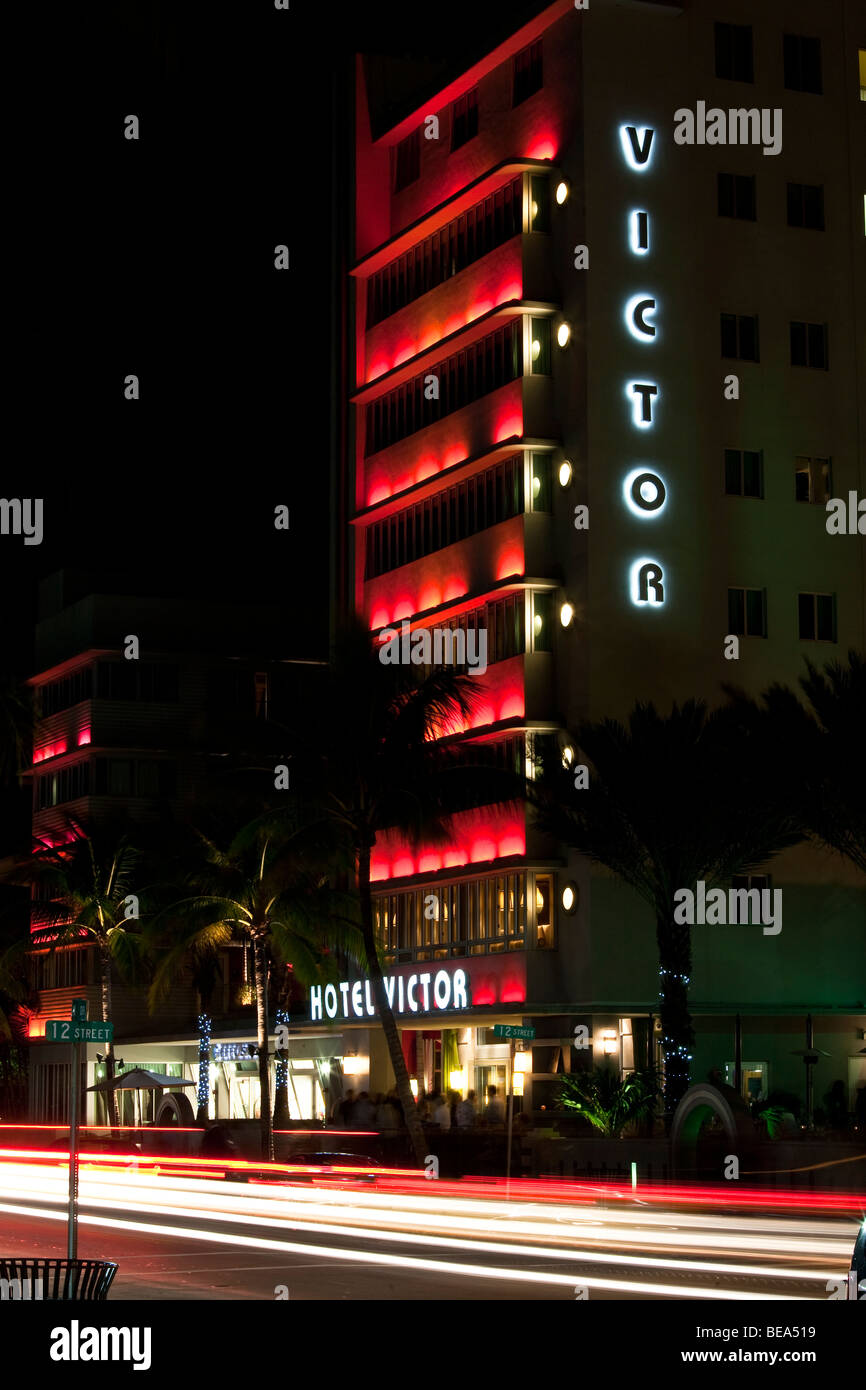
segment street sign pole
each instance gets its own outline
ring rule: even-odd
[[[67,1259],[74,1260],[77,1256],[78,1154],[79,1084],[80,1074],[80,1043],[76,1041],[71,1044],[72,1057],[70,1087],[70,1136]]]
[[[506,1201],[510,1196],[510,1181],[512,1149],[513,1106],[514,1094],[514,1065],[516,1045],[513,1038],[510,1042],[510,1067],[508,1111],[507,1158],[506,1183]]]

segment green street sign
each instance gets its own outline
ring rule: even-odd
[[[494,1025],[492,1030],[495,1037],[505,1039],[514,1039],[531,1040],[536,1037],[536,1032],[535,1028],[509,1025]]]
[[[53,1020],[47,1022],[45,1036],[48,1041],[76,1043],[89,1042],[109,1043],[113,1041],[113,1023],[63,1021]]]
[[[82,1023],[87,1021],[87,1016],[88,1002],[86,998],[73,998],[71,1008],[71,1021],[77,1023]]]

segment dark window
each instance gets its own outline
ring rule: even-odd
[[[452,129],[451,148],[453,152],[478,134],[478,88],[476,87],[459,98],[452,105]]]
[[[822,324],[810,324],[792,321],[790,325],[790,339],[791,365],[822,369],[828,369],[827,337],[827,326]]]
[[[718,215],[745,220],[756,220],[756,181],[754,176],[749,176],[718,173]]]
[[[512,106],[516,107],[540,89],[543,85],[542,42],[540,39],[515,55],[513,62],[513,97]]]
[[[37,690],[37,696],[39,715],[44,718],[92,697],[93,683],[93,668],[87,667],[43,686]]]
[[[835,595],[800,593],[798,597],[798,617],[799,639],[804,640],[813,640],[833,642],[836,640],[835,627]]]
[[[761,452],[725,449],[725,490],[726,494],[757,498],[763,497],[762,458]]]
[[[720,78],[748,82],[754,81],[753,63],[752,32],[751,27],[726,23],[715,22],[715,75]]]
[[[496,246],[516,235],[522,228],[522,178],[517,176],[499,192],[499,220],[496,224],[495,198],[489,197],[372,275],[368,285],[366,322],[368,327],[383,320],[480,258]]]
[[[419,126],[409,135],[397,144],[396,148],[394,172],[394,193],[400,192],[419,178],[420,171],[421,130]]]
[[[721,318],[721,349],[723,357],[752,361],[759,361],[758,316],[742,316],[722,313]]]
[[[729,632],[738,635],[767,637],[766,613],[766,591],[761,589],[728,588],[728,616]]]
[[[822,94],[821,49],[820,39],[796,35],[784,34],[783,39],[784,77],[784,86],[791,90]]]
[[[793,183],[787,183],[787,221],[789,226],[820,230],[824,230],[824,197],[823,186],[816,186]]]

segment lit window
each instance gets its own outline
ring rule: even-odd
[[[550,375],[550,323],[548,319],[538,319],[532,318],[530,322],[530,370],[532,375]]]
[[[866,101],[866,49],[859,49],[859,74],[860,96],[861,101]]]
[[[832,467],[830,458],[803,456],[797,456],[795,463],[795,497],[798,502],[817,503],[823,506],[832,495]]]

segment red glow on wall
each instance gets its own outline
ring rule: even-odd
[[[429,585],[421,591],[418,610],[416,611],[422,612],[431,609],[437,608],[442,604],[443,600],[441,588],[431,585]]]
[[[526,152],[526,158],[537,160],[555,160],[557,146],[553,135],[545,134],[538,138]]]
[[[371,618],[371,629],[374,630],[388,626],[389,619],[387,609],[380,608],[375,610]]]
[[[499,442],[514,437],[521,437],[523,433],[523,419],[522,410],[515,413],[513,412],[499,420],[495,428],[494,442]]]
[[[395,832],[379,832],[371,858],[371,880],[376,882],[470,864],[488,863],[506,857],[525,854],[526,835],[523,817],[512,812],[488,807],[472,811],[460,812],[452,818],[450,829],[451,842],[447,847],[423,844],[413,848],[400,841]]]
[[[447,585],[444,591],[444,595],[443,602],[449,602],[454,601],[464,596],[468,590],[464,579],[454,578]]]
[[[501,997],[501,1003],[522,1003],[526,1001],[526,991],[524,986],[518,982],[505,983],[502,990]]]
[[[468,458],[468,450],[465,445],[456,445],[447,450],[444,456],[442,467],[447,468],[453,467]]]
[[[64,739],[53,744],[48,744],[37,750],[34,750],[33,759],[34,765],[63,754],[67,751],[67,744]]]
[[[512,544],[502,551],[499,557],[496,570],[496,579],[500,581],[514,575],[524,575],[525,561],[523,546]]]
[[[33,1038],[45,1037],[47,1019],[35,1016],[31,1016],[28,1023],[28,1037]]]
[[[434,458],[426,458],[419,463],[416,468],[415,478],[415,482],[419,484],[429,478],[436,475],[440,470],[440,466]]]
[[[371,491],[367,499],[367,506],[373,506],[382,501],[386,500],[391,494],[391,490],[387,484],[377,484]]]
[[[522,689],[510,695],[501,702],[499,713],[499,720],[505,720],[515,718],[522,718],[525,713],[525,704]]]
[[[80,730],[78,736],[77,742],[79,747],[90,745],[91,741],[91,731],[89,727]]]

